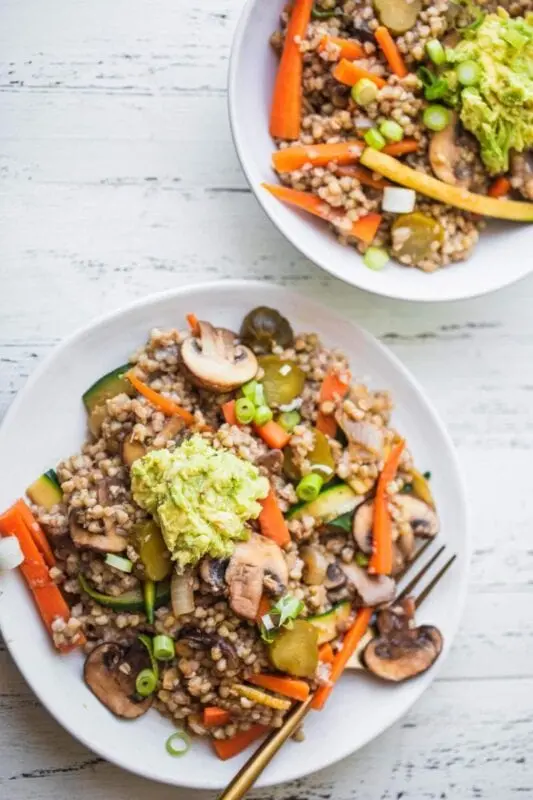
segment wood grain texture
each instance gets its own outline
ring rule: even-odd
[[[474,555],[469,602],[461,633],[439,679],[405,719],[354,757],[303,781],[252,795],[257,800],[437,800],[441,798],[507,800],[533,797],[533,547],[531,539],[533,438],[533,279],[476,301],[422,306],[372,297],[333,281],[297,253],[272,227],[251,196],[234,155],[226,113],[225,82],[231,35],[242,4],[236,0],[155,0],[69,0],[0,0],[0,417],[31,371],[62,337],[94,317],[154,291],[214,278],[247,277],[285,283],[332,305],[379,336],[416,375],[445,419],[459,452],[467,480],[474,527]],[[32,695],[0,643],[0,797],[4,800],[92,800],[95,796],[113,800],[212,800],[213,795],[154,786],[103,762],[62,731]]]

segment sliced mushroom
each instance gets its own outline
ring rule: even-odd
[[[337,590],[346,585],[347,580],[346,576],[339,564],[335,561],[328,565],[324,582],[324,586],[329,590]]]
[[[141,670],[150,667],[150,662],[147,650],[136,642],[129,647],[113,642],[107,642],[94,649],[86,660],[84,670],[84,679],[88,686],[96,697],[116,716],[127,719],[136,719],[148,711],[153,701],[153,695],[145,698],[139,697],[136,693],[135,685],[137,676]]]
[[[274,449],[258,457],[255,465],[263,467],[271,473],[276,474],[280,474],[282,470],[284,462],[284,455],[282,451],[278,449]]]
[[[342,564],[341,568],[345,574],[348,581],[355,589],[360,598],[363,605],[371,607],[390,602],[393,600],[395,593],[395,581],[388,576],[374,576],[370,575],[362,568],[353,562],[349,564]]]
[[[353,532],[354,540],[357,546],[363,553],[368,554],[372,553],[373,534],[372,530],[373,522],[373,500],[367,500],[357,508],[353,520]]]
[[[429,147],[429,157],[432,170],[437,177],[446,183],[466,188],[471,188],[474,177],[474,161],[469,139],[457,120],[457,116],[454,114],[450,123],[445,129],[432,135]]]
[[[394,503],[401,512],[403,517],[410,525],[414,535],[425,538],[433,538],[439,531],[439,521],[436,512],[420,499],[408,494],[398,494],[394,499]]]
[[[205,631],[193,626],[185,626],[180,630],[176,647],[176,651],[179,656],[190,657],[192,651],[205,650],[209,650],[214,647],[218,647],[231,665],[236,665],[238,658],[232,643],[217,633]]]
[[[443,639],[439,630],[433,626],[424,625],[414,628],[410,627],[410,615],[403,609],[394,609],[379,613],[377,620],[379,635],[368,644],[363,653],[363,661],[367,669],[382,679],[394,682],[403,681],[425,672],[436,660],[442,651]]]
[[[412,528],[410,526],[407,531],[402,531],[397,540],[396,544],[405,560],[410,561],[413,557],[415,552],[416,546],[415,536]]]
[[[300,556],[304,564],[302,577],[304,582],[308,585],[321,585],[325,581],[329,564],[328,559],[321,549],[313,545],[309,545],[301,548],[300,552]]]
[[[396,577],[403,569],[405,565],[405,559],[403,554],[397,543],[393,541],[392,548],[392,571],[391,573],[392,577]]]
[[[69,517],[69,527],[71,539],[78,548],[83,549],[90,549],[107,553],[120,553],[126,550],[127,546],[127,541],[125,537],[118,534],[114,527],[110,527],[105,533],[99,534],[90,533],[77,522],[75,514],[71,513]]]
[[[257,359],[253,352],[247,347],[238,343],[233,333],[225,329],[213,327],[209,322],[198,322],[200,337],[192,336],[187,337],[181,346],[181,358],[191,381],[198,387],[221,393],[228,392],[237,388],[251,380],[255,377],[258,367]]]
[[[357,421],[352,419],[343,411],[338,411],[335,416],[337,422],[345,434],[350,444],[351,450],[356,456],[359,452],[363,456],[371,456],[374,458],[379,458],[383,455],[384,441],[383,431],[375,425],[367,421]]]
[[[522,195],[528,199],[533,200],[533,150],[529,150],[522,153],[514,153],[511,158],[511,168],[512,184]]]
[[[134,462],[145,455],[147,452],[147,448],[141,443],[137,441],[132,441],[131,437],[128,436],[123,442],[122,447],[122,459],[127,466],[131,467]]]
[[[229,559],[219,559],[204,557],[201,562],[199,568],[200,576],[204,582],[210,587],[210,593],[219,595],[224,593],[227,588],[225,577],[229,562]]]
[[[255,620],[264,588],[271,594],[280,595],[285,591],[288,583],[288,568],[282,552],[278,545],[266,538],[257,534],[252,534],[249,540],[238,544],[231,558],[226,574],[226,580],[229,586],[230,600],[230,605],[235,613],[247,619]]]

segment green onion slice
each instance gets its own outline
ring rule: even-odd
[[[301,479],[296,488],[296,493],[299,499],[305,502],[311,502],[318,496],[322,488],[324,481],[323,477],[319,474],[314,472],[307,475]]]
[[[174,641],[169,635],[156,635],[153,640],[153,652],[155,659],[162,661],[171,660],[175,655],[175,646]]]
[[[301,421],[301,417],[298,411],[294,410],[281,413],[277,420],[280,425],[288,432],[291,433],[294,429]]]
[[[380,270],[390,261],[390,257],[387,251],[383,248],[373,246],[368,247],[363,257],[363,262],[367,268],[376,271]]]
[[[106,554],[105,563],[109,566],[113,567],[118,570],[125,573],[131,573],[133,568],[133,562],[129,559],[113,554],[109,553]]]
[[[372,148],[377,150],[381,150],[386,144],[386,140],[376,128],[372,128],[368,130],[364,136],[364,139],[367,145]]]
[[[242,424],[249,424],[254,419],[255,411],[256,411],[255,406],[252,400],[246,397],[237,399],[235,406],[235,413],[238,421]]]
[[[472,86],[478,83],[480,78],[480,69],[478,64],[472,60],[467,60],[457,65],[456,72],[458,81],[464,86]]]
[[[426,51],[428,56],[434,64],[438,66],[442,66],[446,61],[446,56],[444,48],[440,41],[436,39],[432,39],[426,43]]]
[[[404,130],[398,123],[393,120],[387,120],[379,125],[379,131],[386,140],[392,142],[400,142],[404,137]]]
[[[255,424],[260,427],[264,425],[268,422],[273,419],[273,412],[267,405],[263,405],[255,410],[254,420]]]
[[[137,676],[135,685],[137,694],[143,697],[148,697],[156,690],[158,678],[151,669],[143,669]]]
[[[159,677],[159,668],[156,660],[154,654],[153,647],[153,643],[151,637],[145,634],[139,634],[138,639],[144,646],[147,650],[149,655],[151,664],[151,668],[155,675],[158,680]]]
[[[440,105],[431,105],[426,108],[423,115],[423,124],[430,130],[437,132],[444,130],[450,122],[450,113],[448,109]]]
[[[191,741],[189,736],[184,731],[178,730],[167,739],[165,746],[168,754],[174,757],[181,757],[187,753],[191,746]],[[175,743],[179,743],[177,747]]]

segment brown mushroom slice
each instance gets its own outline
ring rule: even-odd
[[[134,462],[145,455],[147,451],[146,447],[141,443],[137,441],[132,441],[131,437],[127,437],[123,442],[122,447],[122,459],[127,466],[131,467]]]
[[[443,645],[443,637],[439,630],[433,626],[423,625],[414,629],[395,631],[389,635],[381,635],[371,641],[366,647],[363,653],[363,662],[368,670],[382,679],[393,682],[401,682],[421,674],[431,667],[441,653]]]
[[[257,372],[258,366],[257,358],[251,350],[244,345],[238,343],[233,333],[224,329],[214,327],[208,322],[198,322],[200,337],[190,336],[186,338],[181,347],[181,355],[184,366],[190,379],[196,386],[215,392],[223,393],[231,391],[241,386],[254,378]]]
[[[288,584],[288,568],[282,552],[278,545],[272,541],[258,534],[252,534],[249,540],[238,544],[231,557],[226,574],[226,581],[229,587],[230,605],[233,611],[240,616],[252,620],[256,619],[264,587],[269,593],[278,595],[284,592]]]
[[[349,583],[354,587],[364,606],[372,607],[391,602],[395,595],[396,586],[395,582],[391,577],[382,575],[378,576],[370,575],[362,568],[353,562],[349,564],[342,564],[341,567]]]
[[[211,593],[219,595],[224,593],[227,589],[225,577],[229,562],[229,559],[220,559],[204,557],[200,563],[199,569],[200,577],[209,587]]]
[[[114,527],[109,528],[105,533],[99,534],[90,533],[77,522],[74,512],[69,515],[69,529],[71,538],[77,548],[95,550],[99,552],[112,553],[120,553],[125,551],[127,547],[127,539],[117,533]]]
[[[353,520],[353,524],[352,528],[354,540],[357,546],[363,553],[368,554],[372,553],[373,535],[373,513],[374,505],[372,500],[367,500],[357,508]]]
[[[468,140],[465,135],[461,135],[461,128],[457,121],[457,116],[454,114],[450,123],[445,129],[431,136],[429,148],[429,158],[432,169],[436,177],[448,184],[467,188],[471,188],[474,177],[474,173],[472,159],[465,157],[471,155],[471,150],[468,146]]]
[[[94,649],[86,660],[84,670],[84,679],[93,694],[116,716],[127,719],[136,719],[148,711],[153,701],[153,695],[141,699],[136,693],[135,685],[137,676],[141,670],[150,667],[148,651],[137,643],[127,647],[114,642],[107,642]]]
[[[328,565],[324,582],[324,585],[328,591],[340,589],[346,585],[347,580],[346,576],[338,562],[334,561]]]
[[[528,199],[533,200],[533,150],[529,150],[522,153],[514,153],[511,157],[511,181],[513,188],[516,188],[522,195]]]
[[[439,522],[438,517],[434,509],[421,500],[409,494],[397,494],[394,499],[394,503],[400,511],[405,519],[410,525],[414,535],[425,538],[433,538],[439,531]]]
[[[256,466],[263,467],[269,472],[275,474],[280,474],[282,470],[284,462],[284,454],[282,450],[278,449],[273,449],[264,454],[259,456],[256,460]]]
[[[325,581],[329,564],[329,561],[325,554],[318,547],[311,545],[301,547],[300,556],[304,564],[302,577],[304,582],[308,585],[321,585]]]
[[[235,649],[232,643],[220,635],[214,632],[208,632],[188,624],[179,631],[178,638],[176,645],[176,651],[178,656],[190,657],[192,651],[209,650],[214,647],[218,647],[226,658],[231,666],[236,666],[238,662],[238,657]]]

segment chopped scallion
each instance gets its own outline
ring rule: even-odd
[[[143,697],[147,697],[154,693],[157,686],[157,677],[151,669],[143,669],[137,676],[135,685],[137,694]]]
[[[131,573],[133,568],[133,563],[129,559],[110,553],[106,555],[105,562],[107,565],[113,567],[118,570],[125,573]]]
[[[352,87],[351,92],[352,99],[360,106],[364,106],[368,105],[376,100],[378,92],[378,88],[374,82],[366,78],[362,78]]]
[[[456,72],[458,81],[464,86],[471,86],[477,84],[480,78],[480,69],[478,64],[472,60],[467,60],[457,65]]]
[[[191,741],[189,736],[184,731],[177,731],[167,739],[165,746],[168,754],[174,757],[179,757],[185,755],[191,747]],[[174,744],[179,742],[178,747]]]
[[[255,410],[254,420],[255,424],[260,427],[271,421],[273,417],[273,412],[267,405],[263,405]]]
[[[446,61],[446,56],[444,48],[442,44],[436,39],[432,39],[426,43],[426,51],[428,56],[435,65],[439,66],[443,65]]]
[[[390,259],[388,252],[383,248],[370,246],[372,247],[368,247],[363,257],[363,262],[370,270],[379,271],[387,264]]]
[[[301,417],[298,411],[294,410],[281,413],[277,420],[281,427],[288,432],[291,433],[294,429],[301,421]]]
[[[449,110],[443,106],[434,104],[436,105],[431,105],[426,108],[423,115],[423,124],[430,130],[437,132],[444,130],[448,125],[451,119]]]
[[[166,661],[172,659],[175,654],[175,646],[174,641],[170,636],[161,634],[154,637],[153,642],[153,652],[156,659],[160,661]]]
[[[372,148],[377,150],[381,150],[386,144],[386,140],[378,130],[377,128],[372,128],[364,134],[364,139],[367,145]]]
[[[319,494],[324,482],[322,476],[317,473],[310,473],[301,479],[296,488],[296,493],[299,499],[305,502],[312,502]]]
[[[246,397],[237,399],[235,406],[235,413],[238,421],[242,424],[248,424],[253,421],[256,409],[254,403]]]
[[[398,123],[392,120],[387,120],[379,125],[379,131],[386,140],[390,142],[400,142],[404,137],[404,130]]]

